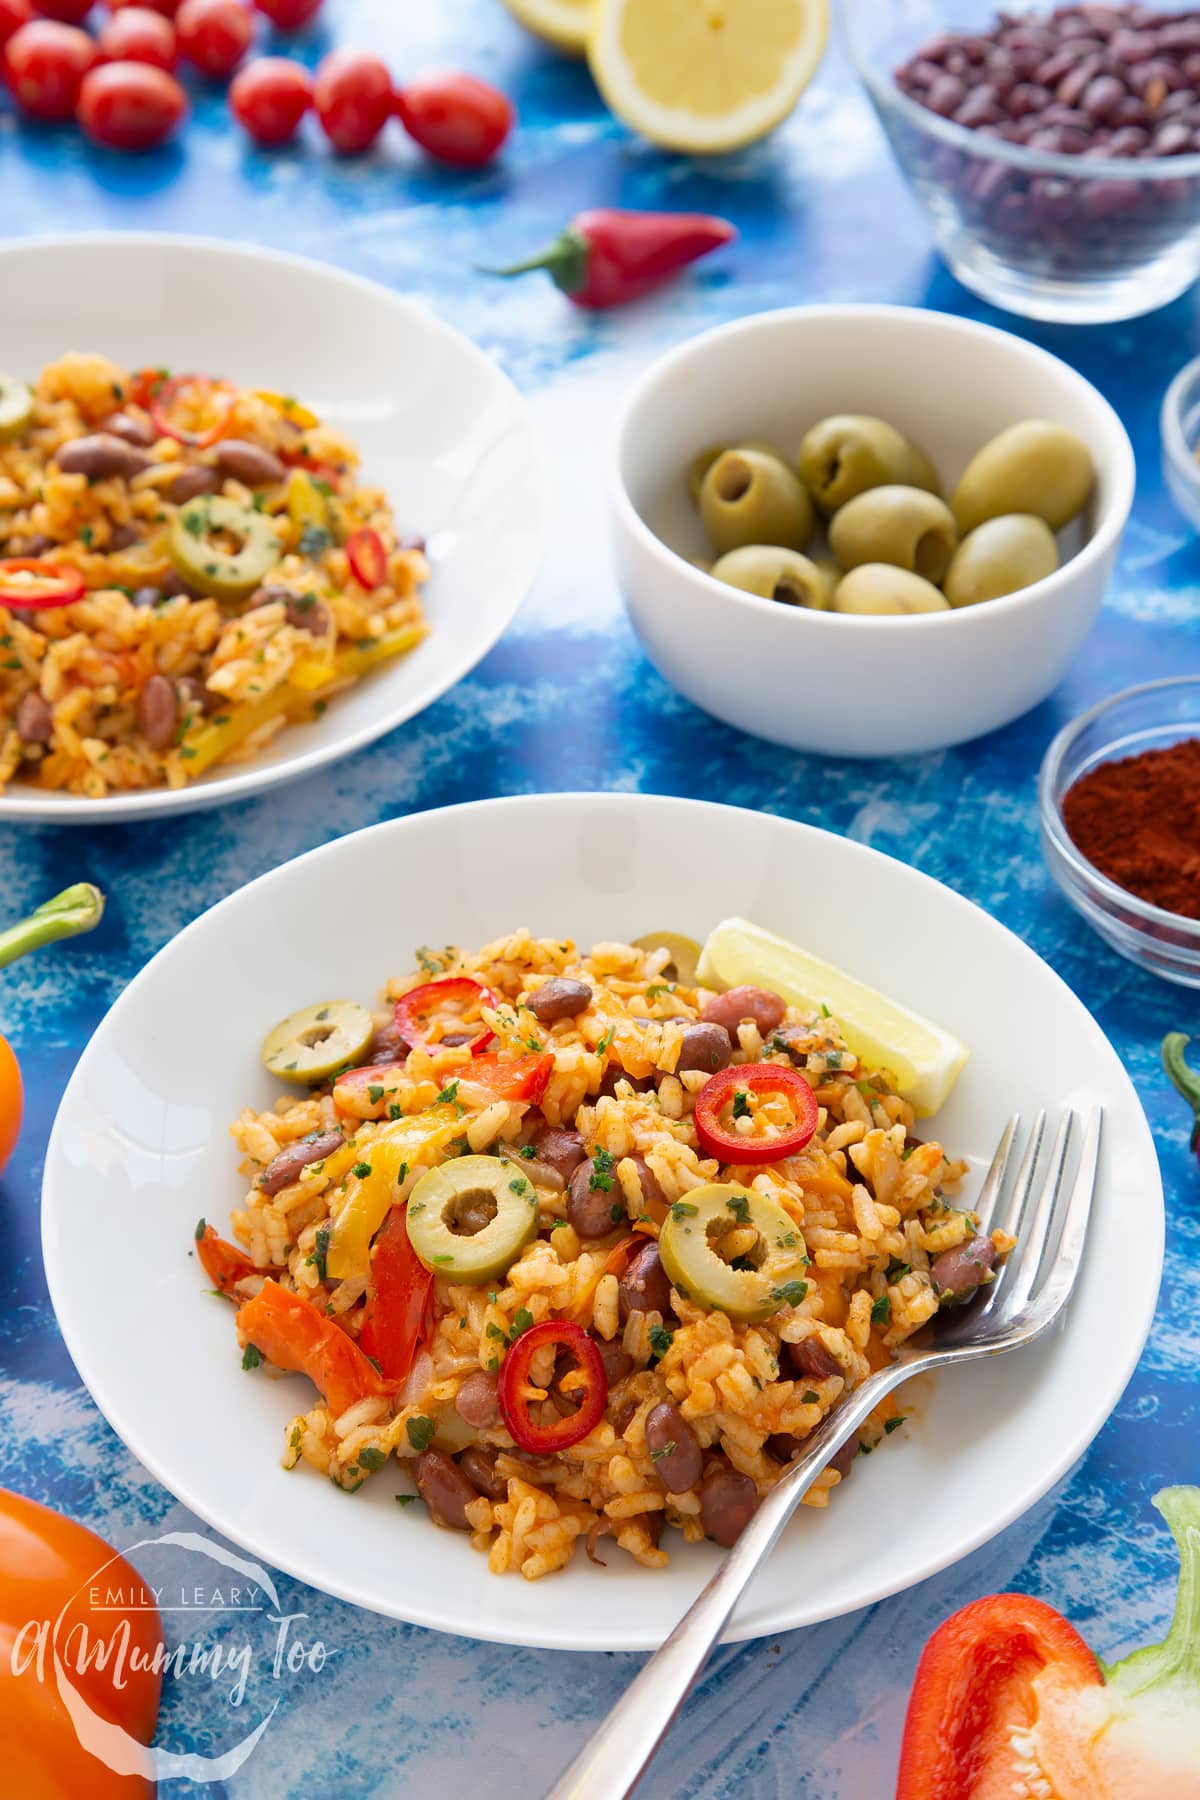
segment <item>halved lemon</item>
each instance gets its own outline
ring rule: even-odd
[[[611,110],[633,129],[662,146],[699,155],[737,149],[769,133],[791,112],[819,64],[828,33],[827,0],[594,0],[588,44],[589,65]]]
[[[581,55],[586,49],[592,0],[503,0],[506,7],[519,22],[540,37],[562,49]]]
[[[827,1006],[854,1055],[867,1067],[886,1070],[895,1078],[897,1091],[912,1104],[918,1116],[929,1117],[943,1106],[968,1059],[968,1049],[951,1033],[789,941],[743,919],[733,917],[716,926],[705,944],[698,967],[698,980],[703,986],[715,982],[728,987],[754,983],[770,989],[794,1006],[816,1008]]]

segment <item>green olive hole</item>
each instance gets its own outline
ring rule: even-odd
[[[307,1048],[314,1048],[326,1042],[335,1034],[336,1026],[331,1024],[315,1025],[297,1034],[296,1042]]]
[[[442,1218],[446,1226],[455,1236],[466,1237],[476,1236],[494,1220],[498,1210],[496,1198],[486,1189],[480,1188],[459,1194],[443,1211]]]
[[[806,599],[806,593],[799,585],[787,576],[783,576],[777,580],[772,591],[772,599],[778,602],[795,606],[804,606]]]
[[[943,534],[933,529],[922,534],[915,545],[914,558],[915,571],[925,579],[935,581],[943,573],[946,556],[946,547]]]
[[[715,483],[719,499],[730,504],[735,503],[745,497],[753,484],[753,470],[739,458],[729,456],[723,460],[717,472]]]
[[[709,1248],[725,1265],[741,1269],[759,1269],[766,1260],[767,1250],[761,1233],[756,1235],[755,1243],[748,1249],[740,1250],[736,1256],[729,1256],[723,1241],[735,1231],[742,1229],[736,1220],[717,1217],[709,1221],[706,1226],[706,1236]]]

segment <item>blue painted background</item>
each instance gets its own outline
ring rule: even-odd
[[[109,891],[109,915],[97,936],[0,976],[0,1019],[26,1069],[30,1109],[19,1152],[0,1183],[0,1481],[71,1512],[121,1544],[189,1518],[127,1455],[82,1391],[55,1328],[39,1256],[38,1197],[46,1135],[72,1065],[103,1012],[146,959],[196,914],[257,873],[338,833],[402,813],[489,794],[596,787],[711,797],[825,825],[906,859],[971,897],[1024,936],[1078,991],[1119,1048],[1155,1128],[1168,1194],[1167,1269],[1157,1323],[1136,1376],[1116,1413],[1068,1482],[992,1545],[910,1594],[817,1629],[721,1652],[644,1788],[651,1800],[741,1795],[877,1800],[889,1793],[908,1685],[924,1637],[957,1604],[1005,1586],[1036,1592],[1068,1612],[1103,1656],[1114,1657],[1161,1630],[1173,1599],[1174,1557],[1147,1499],[1161,1484],[1199,1479],[1200,1175],[1186,1148],[1187,1121],[1159,1071],[1156,1046],[1166,1028],[1200,1029],[1194,999],[1131,969],[1092,938],[1046,882],[1037,845],[1035,777],[1051,734],[1090,701],[1128,682],[1196,666],[1200,553],[1160,485],[1157,409],[1169,377],[1198,348],[1192,301],[1127,326],[1073,330],[1037,327],[989,313],[944,272],[840,53],[833,52],[793,121],[766,144],[721,162],[691,164],[639,144],[605,114],[585,71],[528,41],[494,0],[329,0],[326,23],[302,47],[311,62],[332,39],[379,48],[398,76],[441,63],[463,65],[502,84],[520,107],[521,126],[500,168],[468,176],[431,170],[398,134],[364,162],[337,164],[316,141],[270,156],[247,147],[207,92],[179,146],[133,160],[87,150],[72,131],[25,129],[0,100],[0,228],[14,235],[103,227],[189,230],[271,244],[324,258],[422,297],[497,356],[531,400],[556,470],[555,530],[542,579],[512,629],[477,672],[422,717],[340,767],[266,799],[149,828],[0,830],[0,895],[12,914],[85,875]],[[653,354],[707,325],[786,302],[893,300],[993,319],[1046,345],[1098,383],[1127,421],[1139,459],[1139,491],[1116,582],[1096,634],[1054,699],[1014,726],[967,748],[894,764],[854,764],[784,753],[716,723],[672,693],[639,655],[606,570],[599,492],[601,455],[624,385]],[[335,1653],[323,1673],[291,1682],[261,1750],[220,1792],[245,1800],[298,1796],[542,1794],[634,1673],[637,1658],[556,1656],[466,1643],[370,1618],[285,1580],[280,1592]],[[540,278],[501,287],[471,268],[532,251],[580,207],[598,204],[709,208],[737,221],[740,243],[654,303],[597,321],[575,312]],[[169,1684],[160,1742],[199,1748],[228,1741],[226,1712],[190,1685]]]

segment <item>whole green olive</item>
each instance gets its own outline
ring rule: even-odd
[[[1095,467],[1089,447],[1075,432],[1047,420],[1029,419],[1007,428],[988,442],[970,461],[954,492],[951,503],[962,537],[986,520],[1008,514],[1035,514],[1057,532],[1086,506],[1095,484]]]
[[[941,486],[936,470],[925,453],[884,420],[864,415],[838,415],[826,419],[811,428],[801,444],[798,459],[799,474],[815,503],[827,514],[833,513],[863,492],[883,485],[902,484],[940,494]]]
[[[1043,519],[1031,514],[1009,514],[985,521],[963,539],[944,578],[944,592],[953,607],[968,606],[1014,593],[1048,576],[1059,567],[1058,547],[1053,533]]]
[[[724,452],[707,472],[701,487],[700,510],[705,528],[718,555],[746,545],[774,544],[802,551],[809,542],[815,525],[812,505],[803,486],[791,469],[772,455],[751,448]]]
[[[868,615],[906,615],[950,610],[948,601],[934,585],[917,574],[889,564],[862,564],[846,575],[839,584],[834,597],[834,610],[841,613]]]
[[[711,573],[714,579],[761,597],[816,610],[826,610],[830,603],[831,591],[828,573],[804,555],[782,547],[763,545],[748,545],[727,553],[714,564]]]
[[[788,467],[788,458],[774,445],[762,440],[745,440],[733,445],[723,445],[709,446],[693,459],[688,472],[688,489],[693,504],[698,505],[704,479],[712,465],[729,449],[754,450],[773,457]]]
[[[887,563],[914,572],[936,585],[942,579],[958,544],[958,533],[953,514],[943,500],[924,489],[888,484],[862,493],[839,510],[829,524],[829,545],[840,567],[846,571],[867,563]]]

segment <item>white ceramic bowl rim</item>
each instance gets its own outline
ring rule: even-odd
[[[915,307],[858,303],[792,307],[759,313],[713,328],[688,340],[654,362],[635,383],[622,409],[610,472],[610,495],[622,521],[651,553],[681,567],[689,578],[723,594],[732,608],[777,615],[779,604],[721,582],[686,561],[650,529],[629,496],[623,475],[628,437],[635,419],[651,391],[681,365],[703,356],[712,345],[771,326],[823,319],[894,321],[903,329],[945,331],[952,336],[1016,345],[1027,357],[1059,371],[1088,392],[1108,422],[1116,464],[1110,499],[1094,532],[1080,551],[1051,575],[1015,593],[975,606],[902,616],[843,614],[795,607],[799,631],[821,624],[851,631],[943,631],[948,628],[971,629],[970,620],[981,612],[1014,611],[1039,606],[1068,569],[1081,576],[1115,547],[1133,503],[1137,465],[1126,429],[1108,400],[1069,364],[1013,333],[947,313]]]
[[[1078,180],[1113,179],[1128,183],[1200,176],[1200,153],[1166,158],[1094,158],[1039,151],[1002,139],[988,137],[933,112],[903,92],[897,84],[879,79],[860,47],[853,0],[847,0],[844,13],[846,37],[858,75],[882,111],[893,107],[912,124],[958,150],[1035,173],[1059,175]]]
[[[465,637],[451,649],[446,667],[399,713],[385,711],[354,729],[346,728],[332,741],[296,751],[277,762],[235,764],[179,791],[156,788],[97,799],[59,795],[51,813],[42,790],[19,784],[0,798],[0,821],[99,825],[198,809],[245,799],[345,759],[415,717],[460,681],[487,655],[510,625],[536,575],[545,539],[546,491],[544,463],[523,396],[502,368],[471,340],[417,299],[338,265],[255,244],[184,233],[135,231],[87,231],[0,238],[0,259],[20,253],[102,247],[106,255],[118,259],[124,250],[172,250],[209,255],[226,263],[246,261],[276,268],[289,268],[337,282],[392,305],[400,321],[408,314],[420,316],[423,329],[449,345],[508,392],[527,429],[529,457],[537,484],[539,509],[531,523],[537,548],[522,579],[515,583],[510,605],[483,634]]]
[[[1124,703],[1192,686],[1200,696],[1200,674],[1161,678],[1127,688],[1101,700],[1062,728],[1048,747],[1039,778],[1039,802],[1043,825],[1057,850],[1098,895],[1149,927],[1168,927],[1177,934],[1193,935],[1200,944],[1200,922],[1150,903],[1111,880],[1086,857],[1068,833],[1054,792],[1062,762],[1082,734],[1092,725]]]

